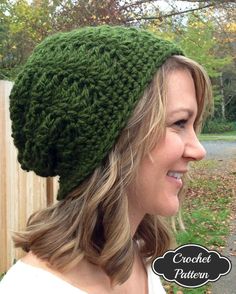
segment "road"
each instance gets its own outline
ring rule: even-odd
[[[216,141],[203,141],[202,144],[205,148],[207,152],[206,160],[207,159],[219,159],[219,160],[235,158],[236,160],[236,142]]]
[[[232,268],[229,274],[220,278],[217,282],[212,283],[212,294],[236,294],[236,215],[231,224],[232,229],[229,237],[227,241],[227,245],[224,250],[223,255],[227,257],[231,260],[232,264]],[[214,141],[205,141],[201,144],[206,148],[207,154],[206,159],[215,159],[225,161],[225,162],[231,159],[236,161],[236,142]]]

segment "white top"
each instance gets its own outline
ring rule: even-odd
[[[75,287],[67,282],[63,280],[51,273],[43,269],[29,265],[19,260],[9,269],[7,273],[4,277],[0,282],[0,294],[12,294],[16,293],[23,294],[42,294],[46,293],[69,294],[89,294]],[[147,268],[148,276],[148,284],[149,294],[166,294],[159,277],[152,270],[150,266]]]

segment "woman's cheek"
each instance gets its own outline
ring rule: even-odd
[[[174,153],[179,153],[179,154],[181,157],[184,151],[184,140],[183,135],[181,132],[167,131],[166,135],[165,146],[166,152],[168,148],[168,150]]]

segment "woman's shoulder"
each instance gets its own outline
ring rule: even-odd
[[[155,274],[152,270],[151,265],[149,265],[148,267],[147,265],[148,282],[148,294],[156,294],[154,293],[162,294],[166,294],[166,293],[165,289],[164,289],[159,276]]]
[[[0,293],[2,294],[15,293],[16,291],[19,293],[32,294],[30,293],[38,294],[38,293],[42,294],[42,291],[48,292],[50,291],[60,293],[86,294],[87,293],[75,287],[55,276],[51,273],[44,270],[25,263],[19,260],[11,267],[3,278],[0,283]]]
[[[85,294],[87,293],[77,288],[72,285],[49,272],[41,268],[33,266],[24,262],[19,259],[8,271],[0,283],[0,294],[16,293],[14,292],[29,294],[33,293],[36,294],[42,294],[43,291],[48,292],[50,291],[55,292],[55,291],[59,294],[65,293],[76,294]],[[166,294],[159,277],[152,271],[151,266],[147,266],[148,282],[148,293],[151,294],[157,293],[160,294]]]

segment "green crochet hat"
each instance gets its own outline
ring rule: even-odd
[[[59,175],[59,185],[58,200],[64,199],[66,195],[82,182],[103,161],[130,117],[138,101],[149,84],[158,68],[163,64],[169,56],[184,53],[172,43],[158,38],[152,33],[139,29],[114,26],[99,26],[82,28],[66,33],[58,33],[47,38],[37,46],[17,78],[10,96],[10,114],[12,122],[12,135],[15,144],[18,149],[18,159],[23,169],[28,171],[33,170],[37,175],[45,177]]]

